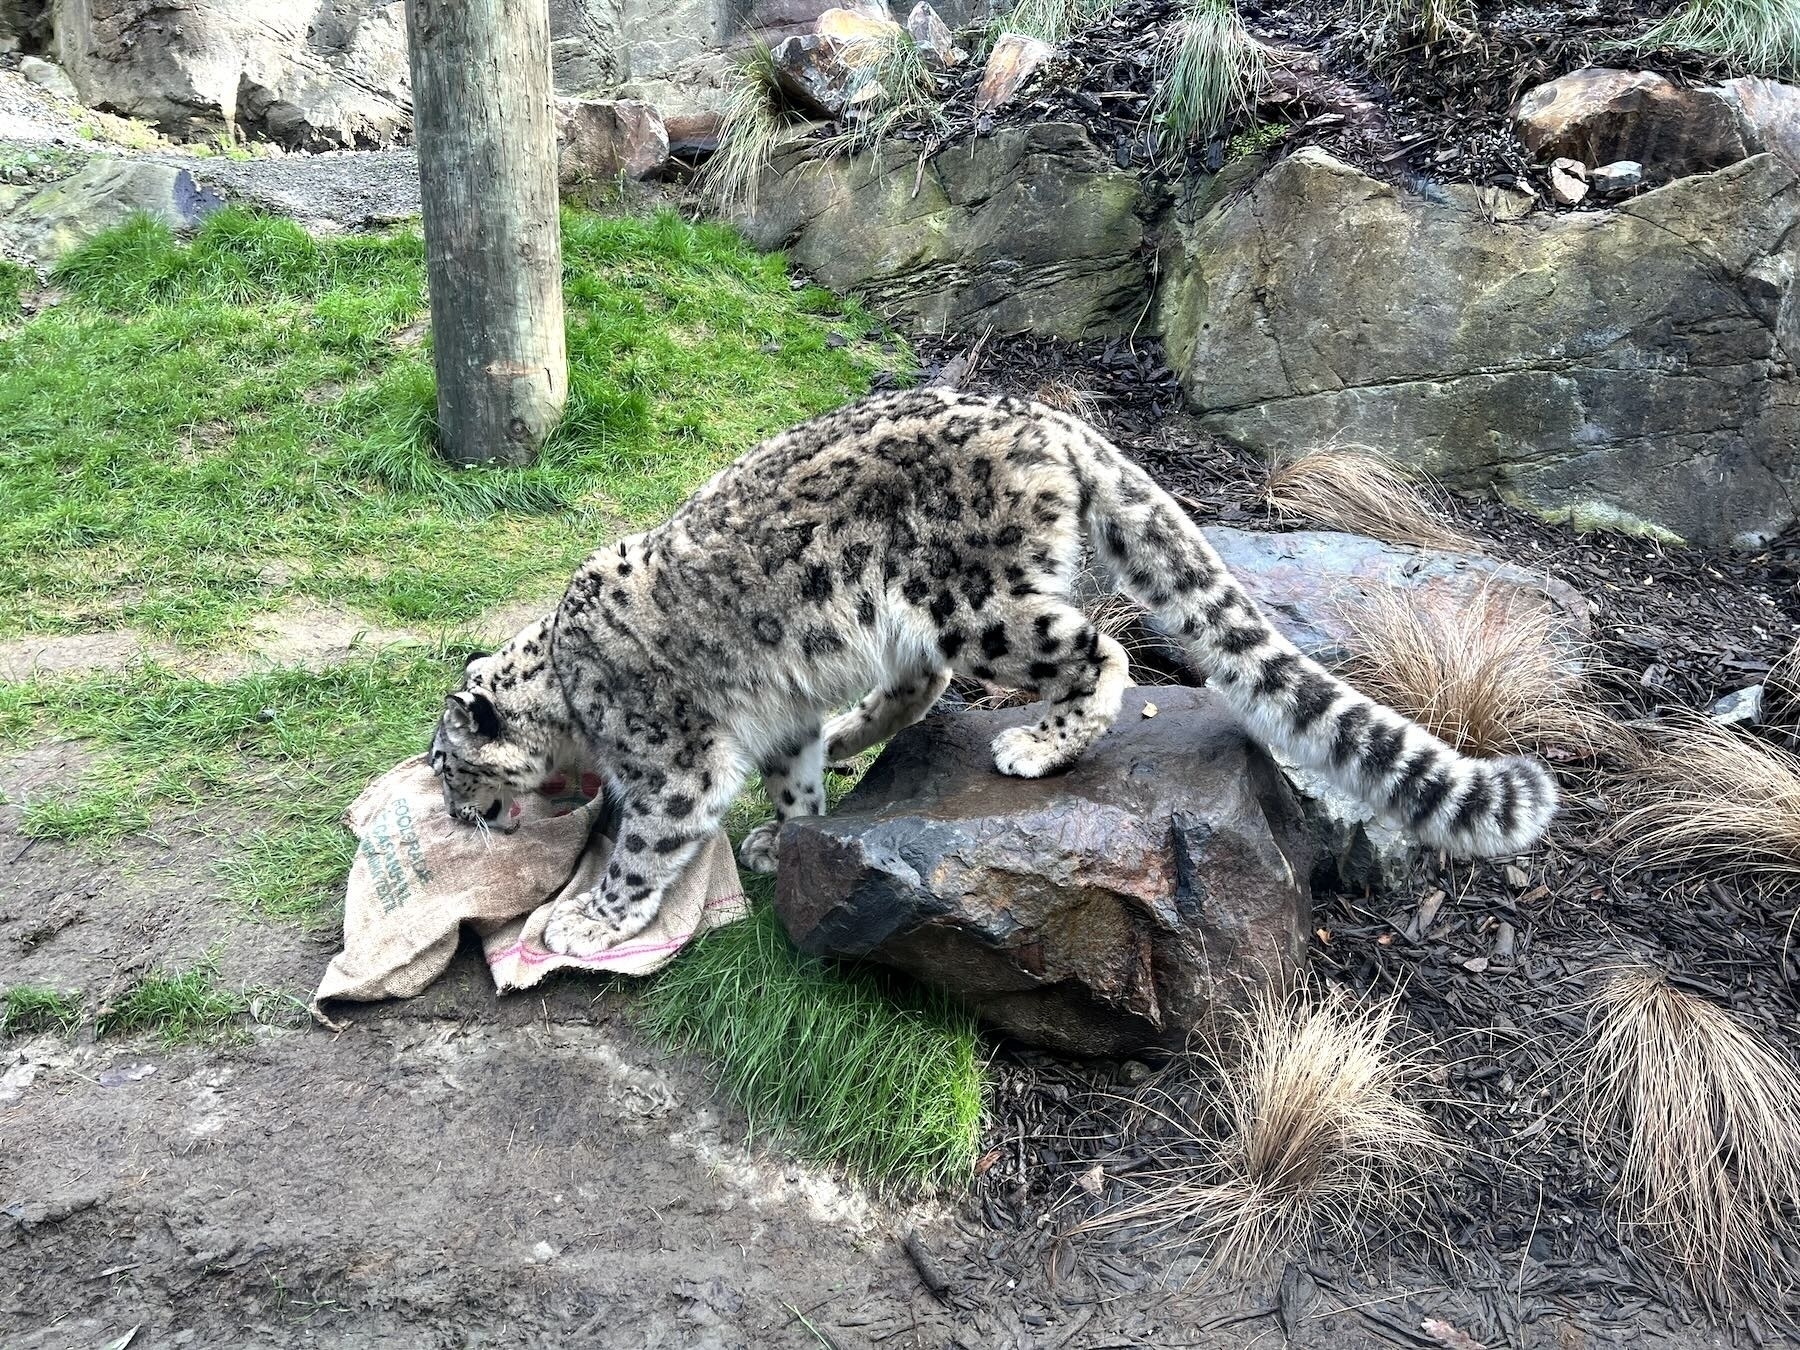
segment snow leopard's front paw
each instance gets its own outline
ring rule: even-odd
[[[742,864],[752,871],[764,874],[776,873],[780,823],[769,821],[753,829],[745,838],[739,849],[739,857]]]
[[[1025,778],[1038,778],[1064,767],[1069,759],[1065,746],[1034,727],[1015,727],[999,732],[991,742],[995,767],[1001,774]]]
[[[628,935],[621,927],[609,921],[599,913],[596,893],[586,892],[560,904],[552,913],[543,934],[544,945],[549,951],[561,955],[579,958],[596,956],[616,945]]]

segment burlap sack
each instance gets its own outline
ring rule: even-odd
[[[577,959],[548,952],[540,939],[555,901],[589,888],[599,880],[613,847],[611,813],[604,809],[595,780],[578,786],[557,780],[514,806],[520,828],[507,835],[454,823],[445,812],[440,784],[422,755],[404,762],[367,788],[347,810],[344,823],[360,840],[346,891],[344,951],[331,960],[314,999],[315,1010],[324,999],[367,1000],[415,996],[447,967],[458,945],[460,926],[467,921],[481,935],[490,971],[500,992],[530,987],[555,970],[570,967],[643,975],[659,969],[696,935],[742,917],[748,912],[728,839],[718,831],[668,892],[653,925],[608,951]]]

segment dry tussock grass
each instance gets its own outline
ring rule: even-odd
[[[1054,409],[1071,414],[1091,423],[1097,422],[1100,409],[1100,400],[1096,395],[1065,380],[1051,379],[1040,384],[1031,396],[1037,402]]]
[[[1767,1304],[1793,1283],[1782,1248],[1795,1242],[1795,1212],[1800,1203],[1800,1074],[1725,1010],[1671,985],[1661,971],[1630,966],[1611,977],[1591,1001],[1589,1015],[1590,1056],[1583,1083],[1590,1129],[1597,1138],[1614,1138],[1623,1151],[1617,1191],[1632,1224],[1677,1266],[1703,1296],[1724,1301],[1744,1296]]]
[[[1209,1272],[1240,1276],[1321,1236],[1356,1247],[1373,1225],[1416,1215],[1431,1178],[1448,1160],[1452,1148],[1425,1114],[1407,1099],[1422,1080],[1422,1069],[1392,1045],[1394,1002],[1356,1009],[1341,1000],[1313,1004],[1298,994],[1267,994],[1235,1020],[1227,1039],[1193,1052],[1182,1076],[1196,1070],[1207,1085],[1196,1102],[1160,1088],[1149,1104],[1172,1134],[1160,1164],[1131,1178],[1141,1195],[1132,1203],[1089,1220],[1083,1228],[1122,1228],[1183,1245],[1198,1243],[1210,1248]]]
[[[1623,857],[1652,867],[1676,867],[1713,876],[1754,874],[1757,880],[1800,877],[1800,756],[1694,713],[1685,713],[1651,730],[1635,751],[1622,791],[1630,806],[1607,832]]]
[[[1483,552],[1482,542],[1450,525],[1436,500],[1434,488],[1421,484],[1389,458],[1360,446],[1337,446],[1281,461],[1273,465],[1265,494],[1266,503],[1283,522],[1297,518],[1399,544],[1474,553]]]
[[[1398,710],[1460,750],[1487,755],[1541,751],[1589,757],[1614,748],[1623,735],[1599,705],[1589,679],[1588,661],[1562,640],[1563,624],[1547,602],[1524,599],[1487,586],[1466,606],[1426,609],[1403,591],[1376,592],[1348,608],[1350,655],[1342,674],[1362,692]]]
[[[1130,660],[1130,677],[1138,686],[1163,686],[1174,682],[1167,673],[1139,658],[1149,656],[1155,648],[1136,623],[1147,615],[1143,608],[1122,593],[1111,592],[1086,605],[1083,611],[1100,632],[1120,642]],[[967,701],[966,707],[978,710],[990,710],[1022,706],[1034,701],[1034,694],[1025,690],[992,691]]]

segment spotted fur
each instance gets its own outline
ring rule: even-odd
[[[618,848],[601,885],[555,914],[545,937],[557,951],[599,950],[649,923],[666,885],[691,858],[753,771],[761,773],[777,817],[744,842],[745,864],[772,870],[780,822],[824,811],[823,768],[886,738],[928,711],[953,672],[1037,693],[1049,706],[1037,725],[1003,731],[992,744],[999,772],[1032,778],[1069,765],[1113,722],[1127,681],[1125,656],[1069,600],[1085,546],[1185,649],[1258,740],[1322,772],[1429,843],[1467,856],[1513,853],[1535,842],[1556,809],[1554,780],[1531,759],[1471,760],[1304,658],[1263,616],[1195,526],[1162,490],[1085,422],[1037,404],[930,390],[876,396],[768,439],[703,486],[665,524],[594,553],[575,575],[554,616],[472,665],[447,707],[433,749],[451,811],[464,820],[506,819],[511,798],[556,768],[598,762],[623,808]]]

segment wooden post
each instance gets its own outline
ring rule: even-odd
[[[438,401],[439,449],[455,464],[529,464],[562,413],[568,389],[562,294],[558,181],[547,0],[405,0],[416,142],[418,149]]]

